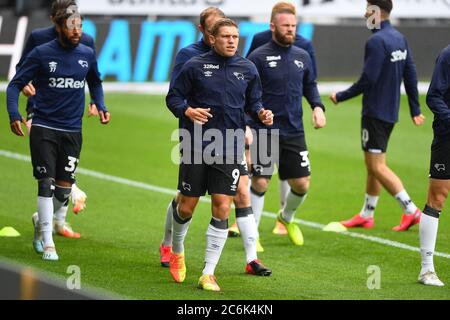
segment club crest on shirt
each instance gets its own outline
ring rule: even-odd
[[[435,167],[435,168],[438,172],[443,171],[445,172],[446,171],[446,167],[445,164],[438,164],[436,163],[434,167]]]
[[[245,80],[245,78],[243,74],[238,72],[234,72],[233,75],[239,80]]]
[[[303,69],[304,67],[304,66],[303,62],[298,60],[294,60],[294,62],[298,68],[299,68]]]
[[[89,66],[87,61],[81,60],[78,61],[78,63],[82,66],[80,67],[87,68],[89,67],[87,66]]]
[[[58,63],[53,61],[51,62],[49,62],[50,73],[52,73],[56,72],[57,67]]]

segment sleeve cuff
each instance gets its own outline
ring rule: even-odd
[[[10,120],[10,123],[17,121],[22,121],[22,117],[18,112],[17,114],[13,114],[9,116]]]
[[[325,106],[321,103],[315,103],[312,108],[313,110],[317,107],[320,107],[325,113],[326,109]]]
[[[186,117],[185,113],[188,107],[187,103],[186,105],[185,103],[184,105],[178,108],[176,109],[178,109],[177,113],[177,117],[180,119],[186,118]]]

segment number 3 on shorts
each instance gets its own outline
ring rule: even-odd
[[[301,167],[307,167],[310,172],[310,161],[308,157],[309,153],[308,151],[304,151],[299,153],[302,158]]]
[[[80,160],[74,157],[68,156],[68,166],[66,167],[65,168],[66,171],[72,173],[75,171],[76,167],[76,165],[79,161]]]

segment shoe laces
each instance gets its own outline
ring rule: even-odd
[[[171,246],[167,246],[161,245],[161,251],[165,254],[170,252],[171,250]]]
[[[73,233],[74,232],[70,224],[71,223],[65,222],[64,223],[62,226],[62,230],[63,229],[69,230],[68,231]]]
[[[174,254],[171,256],[171,260],[170,262],[173,267],[177,269],[178,269],[182,268],[183,264],[182,264],[184,257],[185,256]]]
[[[217,285],[216,277],[213,275],[207,275],[207,277],[205,277],[205,282],[208,283],[218,286]]]
[[[425,278],[426,277],[432,278],[430,279],[434,280],[439,280],[439,278],[438,278],[436,273],[432,271],[428,271],[421,276]]]

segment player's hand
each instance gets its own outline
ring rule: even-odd
[[[185,112],[185,116],[189,118],[192,122],[203,125],[207,123],[210,120],[208,119],[213,117],[211,113],[210,114],[211,109],[209,108],[196,108],[188,107]]]
[[[99,111],[100,120],[101,124],[107,125],[110,121],[110,117],[111,119],[110,113],[108,112]]]
[[[88,117],[95,116],[99,116],[99,114],[96,104],[92,103],[90,105],[89,103],[88,110]]]
[[[312,114],[312,119],[313,125],[315,129],[319,129],[325,127],[326,125],[326,119],[325,114],[322,108],[320,107],[315,107]]]
[[[335,92],[331,94],[330,99],[336,106],[339,102],[337,100],[337,96],[336,92]]]
[[[29,98],[35,95],[36,93],[35,87],[30,83],[29,83],[22,89],[22,93],[28,98]]]
[[[21,121],[17,120],[11,123],[10,124],[11,130],[15,135],[20,136],[25,136],[25,135],[22,129],[21,125],[24,124],[26,125],[26,121],[23,117]]]
[[[31,118],[30,120],[26,121],[25,126],[26,124],[27,133],[29,136],[31,132],[32,120]]]
[[[251,145],[253,142],[253,134],[250,127],[248,126],[246,126],[245,137],[245,145]]]
[[[266,125],[270,126],[273,125],[273,121],[274,115],[271,110],[269,110],[261,109],[258,114],[258,116],[261,122]]]
[[[426,118],[424,118],[426,117],[422,114],[419,115],[412,118],[413,122],[416,126],[419,126],[423,124]]]

